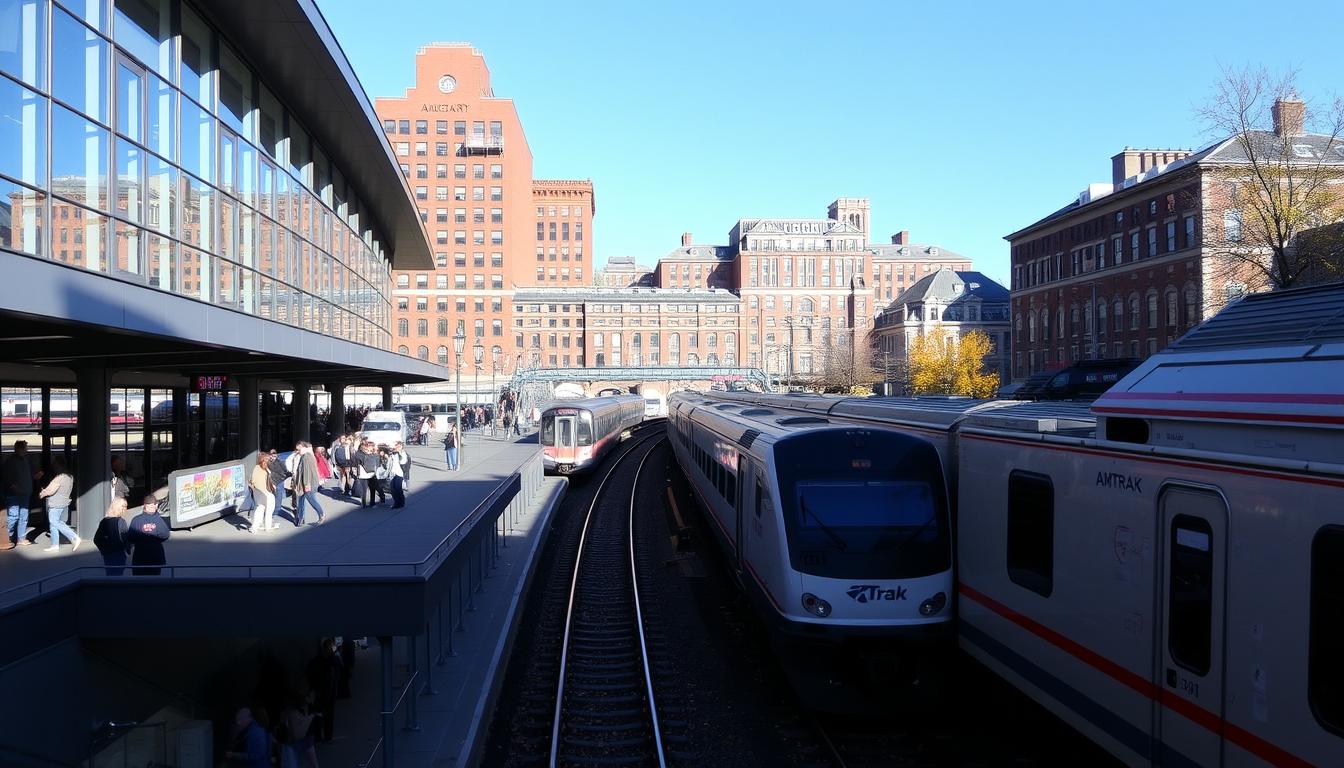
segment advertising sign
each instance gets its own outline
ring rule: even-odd
[[[231,512],[239,505],[247,493],[244,466],[241,460],[183,470],[171,474],[169,480],[170,525],[174,528],[194,526],[222,516]]]

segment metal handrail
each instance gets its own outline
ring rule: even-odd
[[[298,569],[319,574],[283,578],[287,583],[348,578],[362,581],[399,579],[424,575],[434,569],[425,570],[425,566],[442,562],[447,551],[464,535],[464,531],[477,524],[491,506],[497,504],[504,489],[518,481],[516,493],[522,491],[523,477],[531,465],[541,461],[540,452],[505,479],[488,495],[419,562],[335,563],[292,563],[172,564],[133,566],[128,564],[124,568],[147,567],[160,569],[159,578],[177,579],[210,578],[179,574],[177,570],[194,571],[246,570],[245,579],[266,578],[266,574],[258,575],[254,571],[290,571]],[[90,577],[99,581],[120,580],[124,577],[106,575],[106,565],[77,566],[14,586],[0,591],[0,610],[21,603],[24,599],[10,600],[12,594],[37,588],[31,599],[76,586]],[[376,577],[333,574],[333,570],[349,570],[405,568],[405,575],[384,575]],[[508,506],[504,505],[500,507],[500,515]]]
[[[393,717],[401,707],[408,692],[419,675],[418,668],[410,676],[402,688],[391,710],[380,711],[380,717]],[[383,748],[384,738],[380,735],[367,759],[356,764],[360,768],[367,768],[372,765],[378,753]]]

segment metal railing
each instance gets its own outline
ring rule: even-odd
[[[493,512],[497,525],[511,531],[521,511],[515,504],[504,504],[504,498],[524,495],[529,501],[540,486],[541,460],[539,453],[506,478],[437,544],[430,553],[418,562],[330,563],[286,563],[280,564],[240,563],[140,566],[160,569],[157,575],[136,577],[179,580],[258,579],[284,579],[290,581],[343,579],[375,580],[427,577],[445,562],[449,553]],[[85,581],[121,581],[125,577],[109,575],[105,565],[81,565],[0,590],[0,610],[76,588]],[[123,571],[136,567],[127,565]]]

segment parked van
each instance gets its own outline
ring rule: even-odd
[[[1090,400],[1099,397],[1126,375],[1137,367],[1141,361],[1133,359],[1080,360],[1072,366],[1054,374],[1040,390],[1033,393],[1036,400]]]
[[[377,445],[384,445],[391,446],[398,441],[407,442],[407,424],[404,411],[370,411],[364,418],[360,433],[363,438],[371,440]]]

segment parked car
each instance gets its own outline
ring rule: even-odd
[[[1069,367],[1059,371],[1050,376],[1048,381],[1035,395],[1035,399],[1046,400],[1090,400],[1098,397],[1139,365],[1142,361],[1135,359],[1082,360]]]

